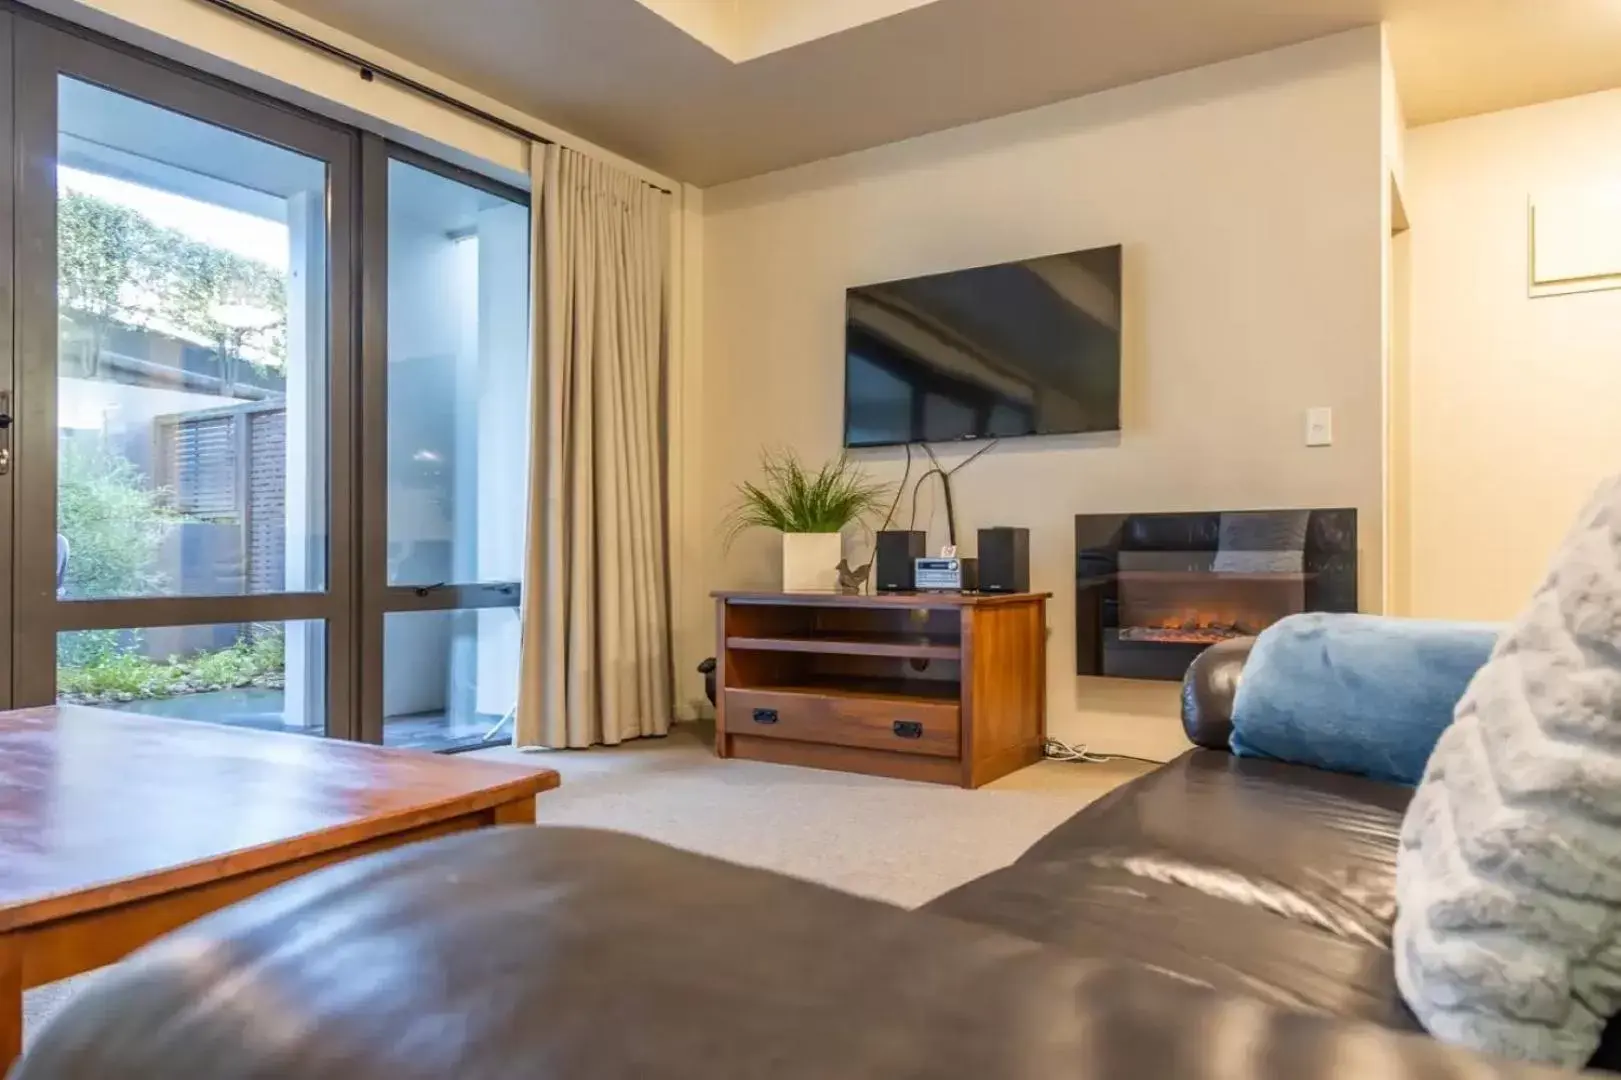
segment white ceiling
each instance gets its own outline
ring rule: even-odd
[[[669,175],[705,186],[1031,107],[1388,19],[1401,96],[1413,123],[1429,122],[1621,85],[1621,0],[453,0],[283,0],[304,12]]]

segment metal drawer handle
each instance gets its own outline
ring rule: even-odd
[[[755,709],[752,713],[752,718],[754,722],[768,725],[777,723],[779,719],[778,711],[774,709]]]
[[[914,721],[895,721],[893,725],[894,734],[898,737],[905,739],[920,739],[923,735],[923,723]]]

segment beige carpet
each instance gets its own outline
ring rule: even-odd
[[[526,754],[508,749],[478,752],[483,759],[542,764],[562,774],[562,787],[539,798],[537,818],[541,823],[600,827],[646,836],[671,845],[804,878],[907,907],[919,905],[968,880],[1010,863],[1039,837],[1091,801],[1150,766],[1127,762],[1098,765],[1042,763],[977,791],[750,762],[718,760],[693,734],[679,731],[668,739],[633,742],[618,748]]]
[[[537,814],[540,823],[598,827],[643,835],[679,847],[774,870],[904,906],[914,907],[968,880],[1010,863],[1039,837],[1096,798],[1151,767],[1130,761],[1098,765],[1043,763],[976,791],[747,762],[718,760],[694,734],[680,729],[668,739],[639,741],[616,748],[529,754],[506,749],[479,752],[476,757],[555,768],[563,777],[562,787],[539,798]],[[40,988],[25,995],[25,1035],[83,986],[93,975]]]

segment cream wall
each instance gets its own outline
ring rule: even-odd
[[[1411,359],[1412,285],[1412,231],[1404,227],[1390,238],[1387,262],[1387,297],[1388,341],[1387,410],[1386,601],[1383,609],[1391,615],[1406,616],[1414,614],[1412,588],[1413,561],[1411,444],[1412,440]]]
[[[1621,90],[1413,129],[1407,137],[1407,205],[1411,221],[1410,454],[1406,462],[1411,490],[1411,611],[1420,616],[1498,619],[1512,615],[1528,598],[1558,541],[1599,479],[1621,468],[1621,290],[1528,299],[1528,200],[1536,194],[1599,186],[1621,191]]]
[[[1399,538],[1408,532],[1407,515],[1410,499],[1405,476],[1396,463],[1405,459],[1407,433],[1405,305],[1408,299],[1406,241],[1399,234],[1407,229],[1404,201],[1406,120],[1389,51],[1389,30],[1382,27],[1381,72],[1381,149],[1386,179],[1382,192],[1381,235],[1386,237],[1381,262],[1383,321],[1382,357],[1384,401],[1384,531],[1382,541],[1387,560],[1381,609],[1392,614],[1406,613],[1406,577],[1410,568]]]
[[[700,679],[694,674],[697,662],[714,653],[713,605],[707,593],[712,583],[707,559],[714,542],[705,505],[706,396],[702,358],[704,337],[703,278],[704,252],[703,191],[685,185],[676,221],[671,284],[670,364],[666,381],[667,453],[669,553],[672,653],[675,660],[673,700],[677,719],[690,720],[708,711]]]
[[[1350,505],[1361,511],[1364,607],[1377,608],[1381,597],[1382,415],[1382,46],[1379,28],[1370,28],[705,191],[702,265],[703,421],[694,528],[708,572],[694,576],[678,669],[686,700],[700,692],[689,669],[712,639],[711,610],[698,604],[705,587],[776,585],[774,538],[758,534],[721,553],[719,523],[735,482],[753,475],[762,445],[789,445],[816,460],[836,453],[840,442],[844,289],[849,285],[1107,244],[1126,245],[1127,353],[1122,435],[1011,441],[997,448],[957,477],[959,523],[970,544],[977,526],[1002,524],[1031,526],[1033,586],[1056,594],[1049,610],[1049,724],[1054,736],[1115,752],[1164,757],[1183,750],[1173,684],[1077,679],[1073,651],[1073,516],[1077,513]],[[1304,447],[1304,410],[1333,406],[1336,442],[1330,449]],[[876,476],[898,480],[904,457],[898,450],[859,454]],[[941,543],[944,524],[927,501],[922,514]],[[941,457],[958,463],[967,451],[946,450]]]
[[[1381,27],[1381,122],[1383,159],[1395,189],[1399,191],[1405,184],[1405,143],[1407,128],[1404,108],[1399,93],[1394,66],[1389,53],[1389,27]]]

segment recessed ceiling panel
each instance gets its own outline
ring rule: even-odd
[[[725,58],[738,63],[836,34],[931,3],[937,0],[637,0],[643,5]]]

